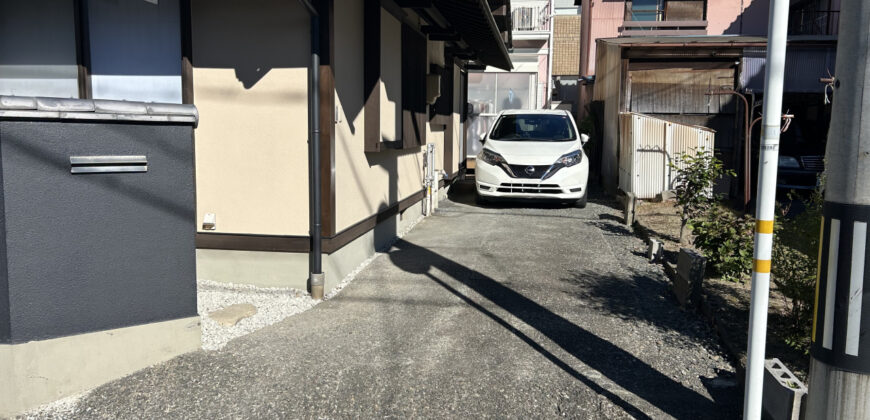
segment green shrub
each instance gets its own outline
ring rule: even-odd
[[[703,252],[708,262],[708,266],[724,279],[732,281],[743,281],[751,275],[752,267],[754,240],[754,219],[749,216],[739,216],[732,211],[721,206],[712,206],[706,212],[690,221],[690,226],[694,235],[694,245]]]
[[[673,190],[676,198],[676,202],[681,210],[681,218],[680,239],[681,243],[685,242],[686,236],[686,228],[690,220],[698,218],[710,209],[713,204],[720,199],[712,193],[713,186],[717,179],[725,175],[734,176],[734,171],[725,169],[722,161],[715,157],[713,153],[702,148],[694,150],[694,154],[682,153],[675,158],[669,165],[676,173]]]
[[[814,299],[814,290],[816,278],[816,257],[812,257],[785,244],[780,241],[776,241],[773,248],[772,269],[771,267],[772,280],[785,300],[787,315],[790,327],[785,335],[786,341],[789,345],[806,353],[809,347]]]
[[[772,254],[772,281],[783,296],[791,329],[786,334],[786,343],[805,353],[809,352],[810,337],[817,271],[820,226],[822,218],[823,194],[820,186],[807,200],[801,200],[805,210],[792,219],[780,218]],[[788,208],[784,208],[782,214],[788,213]],[[789,198],[794,200],[794,196],[790,194]]]

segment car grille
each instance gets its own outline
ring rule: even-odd
[[[801,156],[800,158],[802,167],[808,170],[820,172],[824,171],[824,157],[820,155],[809,155],[807,156]]]
[[[546,194],[561,194],[563,191],[557,184],[530,184],[508,183],[501,183],[496,192],[505,193],[523,193]]]
[[[537,179],[541,179],[548,170],[550,169],[551,165],[515,165],[507,164],[511,171],[507,174],[515,178]],[[529,168],[533,168],[533,172],[529,173],[525,171]]]

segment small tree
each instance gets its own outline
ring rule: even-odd
[[[734,176],[734,172],[724,168],[723,163],[710,152],[703,149],[695,149],[695,154],[682,153],[674,158],[674,162],[669,162],[670,168],[677,173],[674,182],[673,188],[676,198],[676,202],[681,210],[680,243],[685,243],[686,237],[686,226],[690,220],[698,217],[709,209],[717,198],[711,191],[716,180],[725,175]]]

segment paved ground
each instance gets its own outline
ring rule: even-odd
[[[552,418],[736,418],[739,412],[737,390],[731,369],[710,330],[695,315],[678,310],[669,294],[668,283],[658,267],[643,261],[643,243],[618,223],[618,211],[593,198],[586,210],[553,206],[473,206],[467,189],[425,221],[359,275],[339,296],[308,311],[234,341],[220,351],[191,353],[95,390],[80,403],[75,418]]]

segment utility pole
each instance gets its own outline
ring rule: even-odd
[[[870,2],[862,0],[844,0],[841,4],[838,50],[836,62],[837,76],[833,84],[835,93],[826,153],[826,183],[815,298],[808,400],[806,419],[870,419],[870,296],[865,264],[867,256],[867,227],[870,221],[870,117],[865,116],[864,111],[870,112],[870,75],[868,68],[870,45]]]
[[[759,162],[756,216],[757,220],[754,248],[753,273],[752,277],[746,377],[744,399],[744,420],[757,420],[761,418],[765,350],[772,246],[779,145],[781,127],[782,103],[789,5],[789,0],[771,0],[770,5],[768,39],[767,46],[762,136]]]

